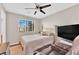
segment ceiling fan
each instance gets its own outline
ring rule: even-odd
[[[37,12],[37,10],[38,10],[44,14],[46,14],[42,9],[46,8],[51,6],[51,4],[46,5],[42,6],[38,5],[40,4],[35,3],[35,8],[24,8],[27,9],[36,9],[34,13],[35,16]]]

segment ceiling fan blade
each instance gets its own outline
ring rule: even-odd
[[[35,10],[34,15],[36,15],[37,11],[36,12]]]
[[[43,14],[47,14],[42,10],[40,8],[40,12],[42,12]]]
[[[27,9],[37,9],[35,8],[24,8]]]
[[[40,10],[41,9],[51,6],[51,4],[43,6],[40,6]]]

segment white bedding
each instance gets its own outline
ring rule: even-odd
[[[22,36],[22,39],[28,42],[35,40],[36,40],[42,35],[38,34],[36,35],[26,35]]]
[[[61,43],[72,46],[72,43],[67,41],[68,40],[60,37],[57,37],[57,38],[59,41]]]
[[[34,53],[32,52],[39,48],[45,46],[43,45],[52,44],[54,40],[54,37],[52,36],[42,36],[38,34],[36,35],[28,35],[22,36],[22,42],[24,43],[25,49],[25,54],[27,54],[28,55]]]

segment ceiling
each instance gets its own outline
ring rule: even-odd
[[[35,4],[33,3],[5,3],[3,4],[5,8],[7,11],[15,13],[24,15],[36,18],[40,19],[45,17],[56,13],[63,10],[71,7],[78,4],[74,3],[48,3],[52,5],[52,6],[42,9],[47,13],[45,14],[44,14],[40,12],[39,11],[38,9],[37,12],[38,10],[37,14],[35,16],[34,14],[35,10],[33,9],[34,10],[30,9],[24,9],[27,8],[35,8]],[[49,4],[47,3],[37,3],[42,6],[43,5]]]

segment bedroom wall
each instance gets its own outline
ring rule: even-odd
[[[6,42],[6,12],[4,7],[0,2],[0,33],[2,36],[2,42]]]
[[[0,33],[1,31],[1,5],[0,7]]]
[[[40,19],[36,19],[31,17],[21,15],[9,12],[7,12],[7,41],[13,43],[13,42],[17,42],[20,38],[21,36],[25,35],[38,33],[41,29],[41,20]],[[18,19],[30,19],[34,21],[34,28],[35,26],[34,31],[36,32],[19,32],[18,29],[18,22],[17,24]]]
[[[0,6],[0,44],[1,42],[1,4]]]
[[[77,6],[74,6],[70,8],[66,9],[55,14],[54,14],[42,19],[42,23],[44,28],[47,27],[53,27],[51,28],[55,29],[56,26],[54,25],[60,26],[65,25],[78,24],[79,24],[79,5],[75,5]],[[56,30],[54,30],[54,31],[55,31]]]

